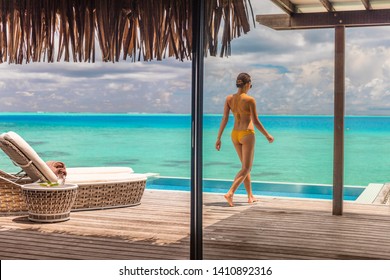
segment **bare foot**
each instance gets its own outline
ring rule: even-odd
[[[233,207],[234,206],[233,201],[233,196],[231,195],[225,194],[224,197],[227,201],[230,207]]]
[[[248,198],[248,203],[254,203],[258,201],[254,196],[252,196]]]

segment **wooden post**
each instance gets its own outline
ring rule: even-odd
[[[334,142],[333,187],[333,215],[342,215],[343,211],[343,200],[344,168],[344,126],[345,104],[345,26],[335,26],[335,64],[334,99]]]

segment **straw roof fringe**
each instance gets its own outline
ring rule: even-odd
[[[192,2],[197,0],[44,0],[0,0],[0,63],[6,62],[18,64],[45,61],[50,62],[59,61],[94,62],[96,53],[96,43],[98,43],[103,61],[109,61],[113,62],[129,58],[133,61],[160,59],[173,56],[180,60],[191,59],[192,46]],[[252,9],[249,0],[205,0],[205,53],[216,57],[218,50],[218,39],[222,38],[220,56],[230,56],[230,43],[232,39],[250,31],[249,13]],[[222,36],[218,35],[222,27]]]

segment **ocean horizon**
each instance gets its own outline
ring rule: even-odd
[[[101,113],[96,113],[12,112],[8,113],[2,112],[0,116],[0,132],[14,131],[21,135],[37,152],[45,160],[61,160],[69,167],[84,166],[128,166],[140,173],[158,173],[163,176],[190,177],[191,114]],[[333,116],[319,115],[261,115],[260,119],[266,128],[275,138],[275,143],[269,144],[260,132],[256,132],[256,146],[254,163],[251,174],[253,180],[260,181],[323,184],[332,184],[333,176]],[[365,186],[371,183],[382,183],[389,182],[390,158],[390,116],[346,116],[345,123],[345,185]],[[230,139],[230,132],[233,122],[231,118],[222,138],[222,148],[220,152],[216,151],[214,146],[222,114],[205,114],[203,120],[204,127],[203,158],[203,174],[205,178],[232,180],[241,166]],[[0,156],[0,169],[10,171],[18,171],[3,152]]]
[[[38,114],[55,115],[102,115],[150,115],[159,115],[166,116],[164,115],[183,116],[191,116],[191,113],[184,113],[164,112],[156,113],[134,112],[70,112],[72,111],[66,112],[67,111],[61,112],[42,111],[20,112],[10,112],[4,111],[0,113],[0,115],[34,115]],[[283,117],[333,117],[333,115],[321,114],[307,114],[309,115],[303,114],[263,114],[260,116]],[[390,115],[385,115],[379,114],[377,115],[345,115],[345,117],[365,117],[369,118],[374,117],[372,118],[379,117],[390,118]],[[204,113],[204,116],[222,116],[222,113]]]

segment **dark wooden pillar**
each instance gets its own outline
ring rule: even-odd
[[[192,14],[193,21],[192,26],[193,39],[192,50],[192,115],[191,119],[192,123],[191,138],[191,210],[190,233],[190,260],[199,260],[203,259],[203,222],[202,217],[203,197],[203,187],[202,183],[203,177],[202,173],[203,163],[202,159],[203,123],[203,88],[204,66],[204,28],[205,24],[204,15],[205,0],[193,1]]]
[[[335,64],[334,99],[334,142],[333,187],[333,215],[342,215],[343,211],[343,196],[344,174],[344,126],[345,104],[345,26],[335,26]]]

